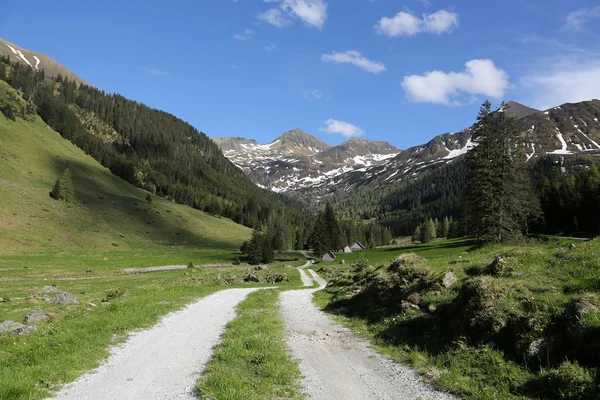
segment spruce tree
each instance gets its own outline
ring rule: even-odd
[[[69,168],[67,168],[56,181],[52,191],[50,192],[50,196],[55,199],[70,202],[74,200],[74,188],[71,173]]]
[[[428,243],[432,241],[436,238],[436,227],[435,222],[431,219],[425,221],[424,222],[421,229],[421,242],[424,243]]]
[[[272,245],[272,241],[269,236],[270,235],[263,234],[260,238],[261,243],[260,248],[260,262],[267,264],[274,262],[274,250]]]
[[[326,239],[328,250],[338,250],[343,247],[342,242],[342,233],[341,229],[334,212],[333,208],[328,201],[321,220],[316,222],[324,224]]]
[[[442,222],[440,234],[438,236],[443,238],[447,238],[449,233],[450,227],[450,222],[447,216],[445,216]]]
[[[528,173],[524,166],[525,158],[519,132],[516,127],[514,118],[507,112],[508,106],[504,104],[497,113],[491,113],[491,103],[487,100],[481,107],[477,120],[478,122],[472,133],[472,140],[478,145],[469,152],[467,159],[467,174],[466,181],[464,218],[471,234],[484,243],[499,242],[516,238],[526,229],[531,218],[539,215],[539,204],[530,182]]]
[[[254,230],[251,238],[248,244],[247,248],[248,262],[251,264],[255,265],[260,263],[262,258],[262,240],[260,232],[258,230]]]
[[[418,225],[415,230],[413,235],[412,240],[413,243],[421,240],[421,225]]]

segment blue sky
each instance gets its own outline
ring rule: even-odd
[[[402,149],[425,142],[437,134],[463,129],[472,123],[481,102],[488,97],[496,104],[503,100],[514,100],[539,108],[600,97],[600,6],[597,0],[505,0],[500,2],[428,0],[185,0],[166,2],[152,2],[135,0],[86,2],[70,0],[51,2],[4,0],[0,17],[0,36],[26,49],[46,53],[95,86],[172,113],[212,136],[243,136],[265,143],[297,126],[334,145],[354,136],[374,140],[386,140]]]

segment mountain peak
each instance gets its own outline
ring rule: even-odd
[[[294,147],[307,148],[311,150],[310,152],[314,154],[327,149],[331,147],[331,146],[314,136],[306,132],[299,128],[296,128],[286,132],[270,143],[270,144],[273,149],[275,145],[278,148]]]
[[[51,58],[43,54],[27,50],[19,46],[0,38],[0,55],[8,56],[11,62],[18,62],[22,64],[27,65],[35,71],[39,71],[43,70],[47,76],[56,76],[60,75],[80,84],[87,84],[86,82],[71,71]]]
[[[509,106],[508,111],[509,114],[516,118],[523,118],[536,113],[540,113],[540,111],[524,105],[514,101],[508,101],[506,104]]]

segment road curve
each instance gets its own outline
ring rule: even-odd
[[[194,392],[195,384],[212,355],[212,349],[219,341],[225,327],[236,315],[235,308],[249,294],[259,289],[231,289],[217,292],[166,316],[156,325],[149,329],[133,333],[123,345],[112,347],[110,356],[104,364],[62,389],[55,397],[61,400],[139,400],[196,399]]]
[[[414,371],[396,364],[381,356],[372,349],[367,341],[358,338],[348,329],[332,321],[312,303],[312,294],[325,286],[325,281],[310,269],[309,272],[320,285],[318,289],[310,289],[281,292],[281,308],[287,327],[288,344],[293,354],[299,361],[300,370],[303,375],[303,388],[312,400],[361,400],[365,399],[386,400],[422,399],[439,400],[455,399],[449,395],[435,391],[428,385],[423,383]]]

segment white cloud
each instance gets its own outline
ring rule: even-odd
[[[325,121],[326,127],[319,128],[319,130],[328,134],[339,134],[347,138],[354,137],[358,137],[364,134],[364,131],[358,127],[350,123],[333,119],[329,119]]]
[[[419,33],[431,33],[436,34],[449,33],[455,28],[459,27],[458,14],[444,10],[440,10],[431,14],[424,14],[422,19],[415,16],[407,12],[400,12],[391,18],[384,17],[374,26],[375,30],[378,34],[385,35],[389,37],[406,36],[413,36]]]
[[[322,0],[264,0],[268,3],[278,3],[280,8],[272,8],[264,12],[257,15],[258,19],[268,23],[277,27],[282,27],[291,24],[291,18],[299,18],[306,24],[311,27],[322,28],[327,18],[327,4]]]
[[[317,89],[312,89],[314,90],[308,90],[304,92],[304,98],[307,100],[321,100],[323,97],[323,95],[321,91]]]
[[[386,70],[385,66],[382,62],[369,60],[363,56],[359,51],[349,50],[344,52],[338,52],[334,51],[330,54],[324,54],[321,58],[323,62],[340,63],[348,63],[356,66],[368,72],[377,74]]]
[[[234,34],[233,37],[237,40],[244,41],[250,39],[254,36],[255,32],[253,30],[249,29],[245,29],[242,34]]]
[[[304,21],[308,25],[312,27],[322,28],[327,18],[327,4],[322,0],[283,0],[281,7],[285,10],[292,13]]]
[[[581,30],[584,24],[589,21],[595,19],[600,18],[600,5],[592,8],[585,8],[569,13],[565,19],[565,23],[563,28],[571,30]]]
[[[509,86],[508,76],[506,72],[496,67],[493,61],[488,59],[475,59],[466,63],[466,70],[462,72],[455,72],[431,71],[421,75],[405,76],[402,82],[402,86],[406,92],[407,98],[413,102],[435,103],[449,105],[458,105],[462,103],[455,98],[461,94],[483,95],[495,98],[502,98]]]
[[[146,72],[153,75],[162,76],[171,76],[171,74],[167,71],[165,71],[153,68],[145,67],[144,68],[145,72]]]
[[[271,43],[264,47],[265,51],[270,52],[277,50],[278,50],[278,48],[275,44]]]
[[[282,10],[273,8],[264,12],[257,14],[257,19],[262,20],[260,21],[266,22],[272,25],[280,28],[291,24],[291,20],[287,16]]]
[[[581,59],[577,60],[572,57],[566,57],[562,60],[555,60],[551,63],[544,63],[543,66],[553,65],[553,67],[546,67],[538,72],[521,79],[521,84],[530,97],[529,102],[533,107],[544,110],[561,104],[578,102],[600,98],[600,60]]]

